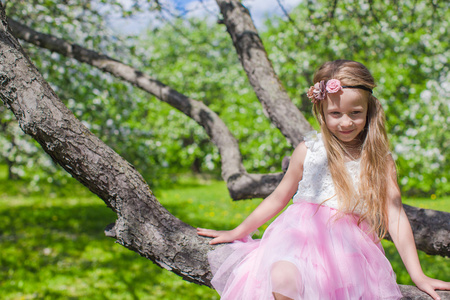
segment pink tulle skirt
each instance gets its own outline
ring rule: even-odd
[[[273,299],[273,291],[294,299],[400,299],[402,296],[396,282],[395,275],[379,241],[373,236],[366,234],[367,225],[363,224],[358,225],[355,215],[336,215],[338,211],[330,207],[304,202],[297,202],[288,207],[266,230],[261,240],[254,240],[249,238],[219,247],[208,255],[213,275],[212,284],[223,299],[235,300],[240,299],[250,300]]]

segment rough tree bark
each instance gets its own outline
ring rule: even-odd
[[[204,128],[214,144],[218,147],[221,158],[222,177],[226,183],[231,196],[234,200],[253,198],[263,198],[270,194],[281,180],[283,173],[265,174],[256,174],[248,173],[243,165],[238,143],[225,124],[218,115],[202,102],[190,98],[136,69],[112,58],[56,37],[38,32],[8,17],[8,22],[16,37],[27,42],[90,65],[132,84],[146,92],[167,103],[191,118]]]
[[[210,275],[206,254],[212,247],[206,243],[206,238],[198,237],[194,228],[178,220],[160,205],[141,176],[132,166],[96,137],[66,108],[30,61],[7,26],[2,4],[0,3],[1,16],[0,29],[0,99],[15,115],[23,131],[37,140],[45,151],[58,163],[73,176],[101,198],[117,215],[117,222],[107,230],[107,235],[115,238],[119,243],[188,280],[210,286]],[[421,299],[424,294],[409,286],[401,286],[402,292],[406,295],[419,294],[413,299]],[[449,292],[439,292],[442,299],[450,299]]]
[[[55,37],[37,32],[12,19],[7,19],[16,37],[35,45],[91,65],[101,70],[109,73],[140,88],[176,108],[203,126],[213,142],[218,148],[221,155],[222,165],[222,177],[227,183],[228,189],[233,199],[263,198],[271,193],[283,177],[283,173],[267,174],[248,174],[242,163],[242,159],[237,142],[220,117],[201,102],[191,99],[175,90],[133,68],[107,56]],[[450,256],[450,242],[448,233],[450,229],[450,214],[438,211],[428,211],[435,217],[429,218],[423,213],[418,216],[416,212],[426,210],[410,207],[406,211],[411,221],[418,249],[432,255]],[[248,10],[243,10],[239,13],[248,14]],[[251,74],[251,67],[246,71]],[[240,47],[239,51],[243,51]]]
[[[247,9],[238,0],[216,0],[222,14],[224,23],[232,39],[240,60],[252,86],[266,113],[273,123],[294,147],[303,140],[304,135],[313,129],[310,124],[292,102],[282,84],[276,74],[268,57],[258,33]]]
[[[169,213],[156,199],[140,174],[127,162],[95,136],[66,108],[27,57],[17,41],[8,29],[3,8],[0,2],[2,13],[0,27],[0,99],[15,115],[23,131],[33,137],[51,157],[74,177],[102,199],[118,215],[115,225],[108,230],[108,235],[116,238],[117,242],[190,281],[209,286],[210,274],[206,254],[211,248],[204,238],[198,237],[194,228],[182,222]]]

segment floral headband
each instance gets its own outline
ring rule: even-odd
[[[307,97],[312,100],[310,101],[315,104],[322,100],[326,98],[327,93],[336,93],[344,88],[356,88],[366,90],[373,94],[372,89],[362,85],[348,86],[341,86],[341,82],[337,79],[330,79],[325,84],[325,80],[318,82],[313,86],[310,87],[307,93]]]

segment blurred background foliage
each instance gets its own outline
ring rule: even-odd
[[[409,196],[449,195],[450,189],[450,132],[448,127],[450,115],[449,37],[450,4],[446,1],[417,0],[393,1],[340,0],[332,7],[330,1],[304,1],[287,16],[268,16],[260,34],[270,58],[292,100],[315,127],[311,112],[311,105],[304,95],[312,80],[312,72],[325,61],[342,58],[360,61],[371,70],[378,83],[375,93],[385,108],[389,134],[399,171],[399,182],[404,193]],[[54,35],[108,55],[141,70],[190,97],[205,103],[221,117],[239,141],[246,168],[251,172],[280,172],[282,158],[293,151],[277,129],[265,117],[240,64],[225,27],[215,21],[221,18],[175,18],[159,22],[133,36],[111,30],[109,15],[130,16],[140,11],[165,9],[156,1],[131,1],[133,5],[125,6],[114,0],[92,1],[21,0],[5,3],[8,16],[17,19],[38,31]],[[200,174],[220,178],[220,160],[218,152],[202,128],[183,114],[134,87],[75,60],[23,43],[32,60],[63,101],[90,130],[134,165],[153,187],[163,187],[177,181],[180,174]],[[7,165],[10,179],[29,179],[29,189],[38,191],[43,180],[62,186],[67,182],[67,173],[54,165],[33,140],[22,134],[13,116],[4,106],[0,106],[0,160]]]

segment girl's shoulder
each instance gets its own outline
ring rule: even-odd
[[[321,132],[320,134],[315,131],[311,131],[306,134],[303,141],[298,144],[291,156],[287,161],[283,161],[283,170],[288,170],[289,166],[296,170],[302,170],[308,151],[312,152],[316,152],[320,149],[324,149]]]
[[[304,143],[306,147],[310,150],[314,152],[324,146],[323,144],[322,135],[323,134],[316,132],[318,131],[311,131],[307,133],[304,138]]]
[[[292,159],[295,159],[302,163],[303,163],[304,159],[306,155],[307,151],[306,141],[302,141],[304,142],[300,142],[294,150],[293,154],[292,152],[291,160],[292,162]]]

